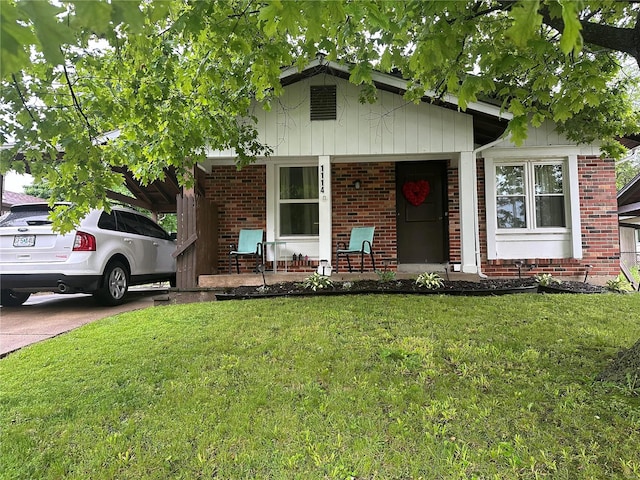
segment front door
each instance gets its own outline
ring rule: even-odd
[[[401,162],[396,164],[397,240],[398,264],[410,264],[443,263],[448,255],[447,246],[447,213],[445,209],[446,162],[438,161],[422,161],[418,162]]]

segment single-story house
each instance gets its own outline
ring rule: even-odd
[[[319,57],[301,71],[291,67],[280,74],[285,93],[267,111],[256,101],[252,113],[256,118],[260,141],[272,148],[272,154],[241,170],[235,169],[235,151],[211,151],[203,164],[205,197],[217,205],[217,262],[212,272],[227,273],[229,245],[237,241],[240,229],[264,229],[266,242],[278,242],[278,260],[288,260],[288,270],[312,269],[322,259],[334,264],[338,241],[347,242],[353,226],[375,226],[373,249],[380,265],[400,271],[425,271],[449,267],[455,271],[500,276],[516,276],[519,270],[580,278],[589,270],[589,276],[612,277],[620,271],[620,258],[614,160],[600,157],[598,145],[576,145],[558,133],[552,124],[530,129],[528,139],[519,147],[503,136],[509,116],[493,103],[477,101],[461,112],[455,97],[425,98],[418,104],[402,98],[408,83],[395,75],[378,73],[373,76],[379,94],[376,103],[361,103],[359,87],[348,82],[349,67]],[[273,244],[267,244],[267,261],[273,261]]]

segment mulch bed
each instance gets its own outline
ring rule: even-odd
[[[434,289],[418,286],[413,279],[400,279],[384,282],[376,280],[359,280],[351,282],[336,282],[331,286],[315,290],[305,289],[300,282],[290,282],[271,284],[259,287],[251,286],[242,286],[226,290],[224,294],[217,295],[218,299],[264,298],[278,296],[319,295],[360,294],[366,293],[433,294],[468,295],[497,295],[513,293],[532,293],[538,291],[546,293],[603,293],[605,288],[581,282],[563,281],[548,287],[539,287],[533,278],[521,279],[488,279],[475,282],[471,281],[444,281],[441,287]]]

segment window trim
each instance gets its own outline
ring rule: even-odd
[[[579,185],[578,157],[581,153],[580,148],[575,146],[560,146],[556,147],[494,148],[484,151],[486,244],[488,260],[495,260],[500,258],[497,252],[497,246],[499,242],[510,242],[525,241],[568,242],[570,246],[570,253],[561,258],[582,259],[583,253],[582,242]],[[498,229],[496,214],[496,197],[495,164],[526,162],[533,161],[539,163],[565,161],[563,185],[565,196],[565,209],[566,227],[545,227],[534,229]],[[521,258],[549,258],[532,247],[529,255]]]
[[[318,212],[320,215],[320,190],[318,187],[318,197],[314,199],[282,199],[281,194],[280,175],[281,169],[285,168],[316,167],[319,180],[319,168],[317,163],[313,164],[305,163],[288,163],[284,164],[279,164],[275,166],[275,228],[277,239],[296,241],[294,240],[312,239],[317,240],[319,237],[319,232],[316,234],[283,234],[281,228],[280,208],[281,204],[306,204],[315,203],[318,207]]]

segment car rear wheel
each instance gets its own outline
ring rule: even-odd
[[[17,292],[13,290],[9,289],[2,289],[0,292],[0,303],[2,306],[9,307],[19,306],[27,301],[31,294],[23,292]]]
[[[120,262],[113,262],[108,264],[103,277],[102,287],[94,294],[99,301],[106,305],[117,305],[123,302],[125,296],[128,290],[129,283],[128,272],[125,266]]]

